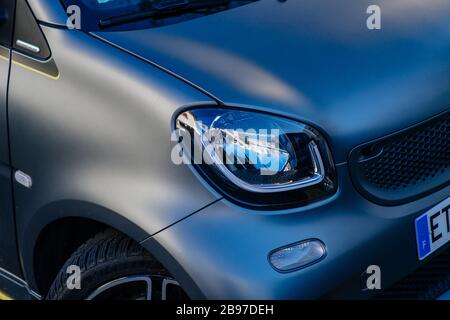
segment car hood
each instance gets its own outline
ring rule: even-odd
[[[373,1],[359,0],[289,0],[285,1],[263,0],[254,3],[189,21],[158,28],[119,32],[96,32],[97,36],[156,64],[194,83],[229,105],[247,106],[284,115],[312,123],[327,133],[337,162],[345,162],[350,149],[363,142],[380,137],[411,125],[448,109],[450,101],[450,0],[384,0],[376,1],[381,10],[381,30],[369,30],[365,22],[369,16],[366,11]]]

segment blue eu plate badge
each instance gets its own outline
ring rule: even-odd
[[[450,241],[450,197],[449,197],[425,213],[418,217],[415,221],[416,237],[419,260],[423,260],[428,256]]]

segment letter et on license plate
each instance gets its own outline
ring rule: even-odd
[[[449,197],[419,217],[415,220],[416,236],[419,260],[422,260],[450,241],[450,197]]]

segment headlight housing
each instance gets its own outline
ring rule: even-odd
[[[317,130],[306,124],[281,117],[247,110],[218,108],[200,108],[182,112],[176,119],[177,136],[182,147],[182,152],[186,158],[212,186],[230,200],[245,206],[263,209],[283,208],[306,205],[325,198],[335,193],[337,187],[335,170],[330,151],[324,138]]]

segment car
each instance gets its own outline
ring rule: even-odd
[[[0,3],[0,288],[2,299],[100,300],[225,299],[433,299],[449,297],[450,241],[450,35],[448,28],[450,1],[435,0],[423,2],[379,0],[374,8],[370,0],[260,0],[61,0],[7,0]]]

